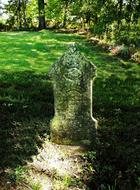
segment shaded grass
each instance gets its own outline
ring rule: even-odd
[[[109,166],[116,167],[115,163],[122,159],[121,165],[125,165],[125,172],[129,169],[135,169],[131,166],[137,165],[138,156],[140,151],[138,144],[138,138],[140,122],[140,66],[131,62],[126,62],[120,59],[113,57],[99,47],[88,43],[84,38],[75,34],[65,34],[55,33],[48,31],[44,31],[42,32],[16,32],[0,33],[0,118],[0,137],[4,137],[0,141],[0,155],[1,155],[0,159],[2,167],[15,166],[24,162],[29,159],[33,154],[37,154],[37,147],[40,143],[39,137],[42,137],[49,133],[48,125],[47,121],[53,116],[53,92],[51,82],[48,76],[48,71],[50,67],[63,53],[67,48],[68,44],[72,42],[77,42],[80,50],[88,58],[96,65],[98,74],[94,86],[93,99],[94,97],[94,116],[98,119],[100,126],[100,138],[102,145],[98,148],[97,152],[103,152],[102,157],[105,161],[99,159],[99,165],[103,166],[111,162]],[[129,161],[124,164],[126,157],[130,157]],[[118,167],[114,172],[123,169]],[[111,148],[107,148],[107,144],[111,144]],[[111,163],[112,155],[115,162]],[[110,171],[106,170],[105,177]],[[106,183],[111,180],[108,176]],[[113,181],[114,179],[112,176],[117,174],[113,173],[111,177]],[[131,156],[134,155],[135,151],[136,151],[135,157]],[[133,132],[133,136],[129,135]],[[10,159],[7,155],[11,155]],[[103,171],[101,176],[103,178]],[[134,144],[134,139],[136,139]]]
[[[139,65],[130,62],[126,62],[120,59],[113,57],[106,52],[104,52],[101,48],[97,46],[93,46],[86,42],[86,40],[81,37],[77,35],[67,34],[54,33],[52,32],[45,31],[41,32],[29,32],[5,33],[1,33],[0,36],[1,43],[0,46],[0,71],[16,72],[29,71],[33,71],[37,73],[47,74],[49,68],[51,64],[55,62],[63,53],[67,48],[69,43],[73,42],[77,42],[81,51],[97,66],[97,70],[98,74],[95,84],[94,99],[97,104],[101,104],[113,106],[138,106],[140,102],[139,100],[140,98],[139,88],[140,84],[140,70]],[[19,78],[18,79],[19,83],[21,82]],[[9,79],[7,77],[6,81]]]
[[[37,74],[33,72],[29,71],[15,72],[5,72],[1,72],[0,92],[0,155],[0,168],[11,167],[15,167],[20,164],[25,164],[26,161],[31,159],[31,156],[38,153],[38,148],[42,143],[43,138],[49,134],[49,122],[50,118],[53,114],[53,98],[52,87],[50,82],[45,75]]]

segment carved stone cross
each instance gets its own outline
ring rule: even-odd
[[[75,45],[71,45],[69,49],[64,54],[56,63],[51,66],[50,75],[53,81],[54,92],[55,106],[55,115],[51,123],[51,140],[59,144],[75,144],[88,145],[95,140],[96,129],[97,121],[93,118],[92,113],[92,82],[95,77],[95,66],[80,53],[77,49]]]

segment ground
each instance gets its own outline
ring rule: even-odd
[[[75,184],[74,189],[84,187],[81,183],[86,181],[87,175],[80,177],[80,180],[70,177],[70,173],[63,175],[66,177],[59,176],[59,172],[66,172],[65,166],[68,171],[77,176],[77,168],[72,166],[72,171],[69,166],[76,162],[79,169],[83,164],[81,160],[81,151],[77,150],[77,147],[73,147],[65,154],[66,151],[69,147],[54,145],[56,144],[44,143],[45,139],[49,134],[49,123],[54,114],[54,104],[52,87],[48,72],[50,65],[54,63],[64,52],[71,42],[76,42],[80,51],[97,66],[97,76],[94,84],[93,93],[93,103],[94,117],[99,121],[100,143],[96,150],[99,156],[96,162],[96,169],[99,169],[98,184],[103,183],[114,183],[113,179],[121,173],[122,178],[119,178],[121,186],[127,185],[131,178],[137,186],[139,182],[138,174],[139,170],[139,155],[140,149],[139,145],[140,123],[139,117],[140,109],[140,65],[112,56],[109,52],[105,51],[99,46],[95,44],[89,43],[85,36],[80,36],[77,34],[65,34],[45,31],[39,32],[1,32],[0,35],[0,100],[0,138],[0,155],[0,160],[1,174],[0,189],[9,190],[28,189],[39,190],[42,182],[42,186],[47,177],[47,185],[55,185],[56,190],[60,187],[64,186],[69,190],[68,185]],[[47,161],[54,164],[56,169],[50,168],[46,170],[47,163],[44,164],[44,158],[39,161],[37,161],[43,153],[47,157]],[[27,182],[23,182],[24,174],[27,174],[25,178],[29,177],[31,188]],[[27,163],[30,163],[31,170],[26,172]],[[96,181],[93,174],[94,172],[90,170],[92,178]],[[93,164],[90,168],[94,168],[94,160],[92,160]],[[34,155],[34,162],[30,161]],[[59,164],[63,166],[61,171]],[[51,159],[56,157],[56,161]],[[44,167],[42,172],[42,162]],[[55,156],[51,155],[54,151]],[[6,174],[2,173],[5,169]],[[84,173],[86,168],[84,165]]]
[[[79,146],[75,146],[59,145],[53,143],[47,142],[43,145],[43,149],[42,149],[37,157],[34,157],[34,161],[33,162],[28,164],[29,168],[31,168],[31,172],[30,174],[34,181],[38,182],[42,185],[42,190],[61,189],[67,190],[65,189],[73,190],[83,190],[87,189],[87,188],[82,178],[84,178],[83,174],[84,160],[83,161],[82,156],[86,151],[85,149]]]
[[[17,174],[20,179],[15,186],[7,177],[7,180],[3,181],[3,182],[0,187],[1,190],[8,190],[6,189],[12,190],[16,189],[17,190],[31,190],[29,189],[45,190],[88,190],[88,188],[86,184],[88,172],[83,172],[86,165],[83,156],[87,151],[84,147],[76,146],[60,145],[52,143],[47,140],[46,140],[38,151],[38,155],[37,156],[33,156],[33,161],[26,164],[26,172],[20,172]]]

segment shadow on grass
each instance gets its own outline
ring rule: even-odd
[[[104,73],[103,69],[97,77],[95,81],[93,90],[94,116],[99,122],[98,139],[97,144],[93,144],[92,151],[87,157],[93,168],[93,173],[91,172],[89,179],[89,186],[91,190],[93,189],[97,190],[100,189],[107,190],[105,189],[128,190],[136,190],[140,189],[140,182],[139,178],[140,174],[140,121],[140,79],[139,70],[135,69],[135,65],[131,67],[127,68],[122,68],[120,63],[120,68],[116,68],[119,72],[108,70],[108,73]]]
[[[1,72],[0,77],[0,167],[4,168],[9,167],[14,167],[25,162],[30,159],[32,155],[37,154],[37,148],[41,143],[41,138],[49,133],[48,123],[50,118],[53,116],[53,95],[51,83],[48,79],[45,73],[47,73],[49,67],[54,61],[58,59],[65,50],[71,41],[81,40],[78,36],[56,34],[52,32],[45,31],[45,33],[41,32],[9,32],[0,33],[1,45],[0,60],[1,64],[0,68]],[[31,71],[25,71],[27,70],[33,70]]]
[[[96,172],[92,176],[91,189],[96,189],[97,184],[99,188],[102,184],[113,186],[117,182],[118,189],[125,190],[131,190],[138,186],[140,169],[139,161],[140,149],[139,143],[140,129],[140,93],[139,89],[140,85],[140,81],[139,66],[113,57],[97,46],[90,45],[79,36],[55,33],[52,32],[38,33],[21,33],[14,38],[15,33],[3,34],[3,43],[1,43],[4,53],[7,48],[6,54],[1,54],[1,60],[7,56],[7,60],[3,63],[2,70],[12,65],[13,49],[16,53],[14,60],[17,58],[17,69],[12,66],[9,70],[10,72],[3,72],[0,76],[0,151],[0,163],[2,167],[7,167],[14,166],[21,164],[30,159],[32,155],[37,154],[37,147],[41,142],[40,137],[46,136],[49,130],[48,125],[49,118],[53,115],[53,96],[51,84],[46,75],[36,73],[47,71],[49,64],[51,64],[62,54],[69,43],[75,41],[79,43],[79,48],[97,67],[97,77],[94,84],[93,92],[94,116],[99,122],[100,127],[99,132],[99,144],[95,147],[97,154],[95,161],[92,156],[93,166]],[[17,70],[28,69],[28,63],[33,66],[32,69],[38,72],[14,72]],[[14,41],[20,43],[18,44],[13,46]],[[11,44],[9,46],[9,40]]]
[[[37,149],[42,143],[42,139],[48,135],[49,135],[49,121],[53,114],[53,94],[52,87],[51,83],[48,78],[45,74],[36,74],[33,72],[26,71],[24,72],[1,72],[0,79],[0,132],[0,168],[15,167],[20,164],[24,164],[26,161],[31,159],[31,156],[37,154]]]
[[[90,181],[89,185],[91,189],[102,189],[131,190],[138,190],[140,187],[140,182],[139,178],[140,170],[140,143],[139,139],[140,133],[140,93],[139,89],[140,85],[140,79],[139,70],[135,70],[135,66],[131,65],[132,67],[122,69],[123,72],[113,73],[114,72],[109,73],[110,71],[102,77],[104,75],[100,75],[96,78],[94,86],[94,117],[99,121],[98,139],[97,144],[91,148],[94,152],[93,156],[92,153],[88,155],[88,159],[92,164],[94,171],[94,173],[90,175]]]
[[[140,187],[139,175],[140,173],[140,144],[139,140],[140,132],[140,109],[133,110],[124,109],[126,110],[120,109],[101,109],[96,111],[96,117],[98,117],[99,124],[100,126],[98,132],[98,139],[97,144],[93,144],[92,151],[87,155],[87,159],[90,163],[90,168],[92,165],[94,173],[90,172],[89,185],[90,189],[101,189],[132,190],[138,190]]]

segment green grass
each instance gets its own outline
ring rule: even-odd
[[[80,50],[84,53],[86,57],[90,59],[97,67],[98,76],[97,76],[95,88],[95,103],[96,101],[100,104],[109,105],[114,107],[123,106],[139,105],[140,101],[139,102],[140,95],[139,90],[140,82],[140,66],[136,64],[118,59],[101,50],[101,48],[97,46],[93,46],[89,44],[81,37],[77,35],[71,34],[64,34],[56,33],[48,31],[43,31],[41,32],[14,32],[0,33],[0,71],[3,72],[9,73],[9,76],[13,73],[17,72],[21,73],[27,71],[31,71],[37,74],[47,74],[50,67],[64,52],[68,46],[72,42],[77,42]],[[25,79],[18,77],[17,82],[19,85],[25,82],[28,83],[28,79]],[[15,77],[8,77],[4,80],[2,75],[2,80],[0,76],[0,81],[2,82],[5,80],[5,82],[15,80],[17,79],[11,79]]]
[[[50,32],[10,32],[6,33],[1,33],[0,36],[0,42],[1,40],[0,49],[1,49],[0,54],[0,70],[12,71],[21,71],[30,70],[38,72],[44,72],[48,71],[49,66],[59,57],[61,56],[64,51],[66,47],[71,41],[76,40],[80,41],[80,39],[78,36],[66,35],[61,35]]]
[[[137,176],[138,168],[138,163],[140,152],[140,148],[138,144],[140,120],[139,118],[140,112],[140,65],[111,56],[108,52],[103,51],[99,46],[88,43],[85,38],[74,34],[68,34],[56,33],[48,31],[40,32],[1,32],[0,35],[0,136],[4,137],[0,141],[0,163],[2,167],[16,166],[25,163],[26,160],[30,160],[32,155],[37,154],[37,146],[41,143],[40,138],[45,136],[49,133],[48,122],[53,115],[54,109],[52,84],[48,76],[49,68],[66,50],[71,42],[77,42],[80,51],[96,65],[97,69],[97,77],[94,84],[93,94],[94,102],[94,116],[98,119],[100,126],[100,139],[101,143],[98,148],[97,152],[103,155],[98,158],[97,166],[99,176],[97,176],[102,182],[110,185],[114,184],[115,177],[121,169],[123,177],[127,179]],[[96,178],[95,182],[99,183]],[[112,171],[108,170],[112,167]],[[139,179],[135,178],[135,181]]]

